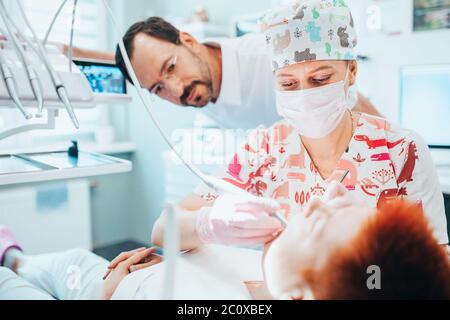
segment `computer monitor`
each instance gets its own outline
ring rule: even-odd
[[[401,108],[400,117],[402,126],[413,130],[419,133],[425,140],[431,148],[443,148],[450,149],[450,65],[439,65],[407,66],[401,69]]]
[[[118,67],[113,63],[103,62],[91,60],[83,60],[74,60],[74,63],[78,66],[81,71],[86,77],[94,93],[107,94],[127,94],[126,83],[125,78]]]

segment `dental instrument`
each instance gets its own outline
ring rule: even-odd
[[[342,176],[339,181],[340,183],[344,183],[343,182],[349,173],[351,171],[347,170],[346,170],[344,174]]]
[[[176,214],[174,206],[167,204],[165,207],[165,214],[167,221],[164,236],[164,245],[166,252],[165,258],[166,264],[164,271],[164,278],[161,296],[163,300],[168,300],[174,297],[175,286],[176,266],[176,262],[179,250],[179,235],[176,217]]]
[[[62,81],[59,75],[55,70],[50,62],[47,58],[45,49],[43,45],[40,40],[39,40],[35,31],[31,25],[27,17],[21,0],[18,0],[17,5],[22,17],[28,29],[30,30],[40,58],[44,64],[49,74],[52,81],[54,87],[57,93],[58,97],[63,104],[72,122],[76,129],[79,129],[79,123],[77,118],[74,112],[73,107],[68,96],[67,90]],[[27,40],[27,43],[34,48],[34,44],[29,40]],[[28,37],[23,36],[25,40]],[[16,25],[16,29],[18,29]]]
[[[33,93],[36,99],[38,104],[38,108],[37,117],[41,117],[44,103],[43,96],[42,88],[39,80],[35,71],[15,33],[11,24],[11,19],[8,14],[3,0],[0,0],[0,15],[3,21],[6,28],[7,33],[9,34],[9,38],[12,42],[27,74]]]
[[[8,65],[5,57],[3,52],[3,48],[0,48],[0,66],[2,75],[5,82],[8,93],[12,100],[15,105],[20,111],[27,120],[32,118],[32,115],[26,111],[22,103],[19,98],[17,93],[17,89],[14,81],[13,74],[10,69]]]
[[[133,84],[137,90],[138,95],[153,123],[159,132],[161,136],[174,153],[189,170],[209,187],[219,193],[227,193],[235,195],[239,195],[252,198],[257,202],[267,201],[273,204],[279,204],[275,200],[258,197],[236,186],[221,179],[203,173],[195,166],[188,163],[173,145],[156,119],[152,111],[148,100],[148,96],[143,94],[143,89],[135,73],[125,47],[122,37],[123,33],[113,12],[106,0],[102,1],[109,14],[113,23],[113,26],[119,35],[119,40],[118,42],[119,48],[124,60],[126,68],[129,74]],[[276,213],[272,216],[279,220],[283,227],[287,227],[287,222],[281,213]]]
[[[15,105],[27,120],[32,118],[32,115],[26,111],[18,95],[18,91],[15,84],[14,79],[13,73],[8,65],[7,60],[3,52],[3,45],[0,49],[0,68],[3,78],[5,82],[8,93],[12,100]],[[0,28],[0,32],[6,39],[7,32],[2,28]]]

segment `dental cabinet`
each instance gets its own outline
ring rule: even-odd
[[[132,170],[132,162],[104,154],[133,152],[135,147],[129,143],[88,146],[82,143],[76,155],[71,155],[68,151],[70,141],[59,145],[22,147],[14,146],[0,149],[0,224],[10,225],[29,254],[64,250],[75,247],[92,249],[94,244],[92,229],[91,201],[93,183],[90,178],[102,176],[127,173]],[[61,103],[50,78],[42,64],[33,54],[26,50],[35,66],[44,98],[43,111],[40,115],[25,71],[8,43],[0,40],[14,81],[17,97],[26,113],[33,117],[22,117],[17,121],[6,122],[0,129],[0,141],[25,132],[33,132],[37,130],[54,130],[61,113],[66,112],[64,103]],[[96,108],[100,103],[110,107],[127,104],[133,100],[124,87],[122,92],[103,90],[93,90],[93,84],[103,83],[103,88],[118,82],[109,83],[103,82],[100,78],[108,66],[108,62],[92,62],[92,65],[103,67],[101,75],[94,74],[98,70],[83,61],[83,66],[89,69],[89,75],[74,62],[69,73],[69,60],[50,45],[47,49],[48,58],[67,89],[67,94],[76,116],[78,110]],[[15,110],[17,104],[10,96],[5,80],[0,79],[0,110]],[[37,230],[45,230],[38,239],[29,236]]]
[[[15,152],[10,154],[0,151],[0,186],[82,178],[111,174],[130,172],[132,168],[131,162],[113,157],[87,151],[81,148],[82,152],[76,157],[71,157],[67,152],[59,150],[43,150],[35,149],[29,152]],[[75,61],[69,73],[68,68],[69,60],[53,47],[47,48],[49,61],[57,72],[67,90],[69,99],[74,109],[95,108],[99,103],[111,105],[128,103],[133,99],[127,94],[125,80],[120,78],[120,73],[112,63],[97,61]],[[30,60],[35,64],[35,68],[40,71],[37,75],[42,87],[44,102],[43,113],[18,124],[14,123],[0,131],[0,140],[28,131],[54,129],[58,117],[65,106],[56,93],[49,75],[45,72],[41,62],[30,52]],[[13,62],[19,60],[14,50],[9,49],[6,41],[3,50],[9,61],[9,68],[15,80],[17,95],[27,113],[32,114],[36,111],[36,103],[24,69],[18,64]],[[0,108],[14,108],[15,102],[11,99],[5,81],[0,81]],[[109,75],[105,78],[107,71]]]

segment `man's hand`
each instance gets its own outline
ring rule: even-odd
[[[108,267],[108,270],[103,279],[105,280],[104,285],[104,299],[109,300],[119,284],[129,273],[146,268],[158,263],[162,261],[161,257],[155,255],[156,248],[154,246],[150,248],[141,248],[131,251],[122,253],[113,260]]]

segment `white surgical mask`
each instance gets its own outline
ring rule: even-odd
[[[332,84],[316,88],[292,91],[277,91],[277,110],[280,115],[298,129],[301,135],[315,139],[322,138],[331,133],[338,125],[342,119],[348,107],[348,96],[345,89],[346,79]]]

